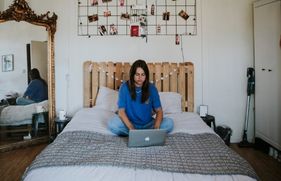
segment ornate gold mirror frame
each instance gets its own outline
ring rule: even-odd
[[[14,21],[18,22],[23,21],[39,26],[43,26],[45,27],[47,32],[48,32],[48,90],[49,118],[49,136],[51,135],[54,129],[54,123],[53,125],[55,114],[55,81],[54,58],[54,35],[56,31],[56,26],[57,16],[54,12],[52,16],[49,16],[49,11],[45,14],[38,15],[34,13],[25,0],[14,0],[13,4],[10,5],[8,9],[2,12],[0,12],[0,23],[3,23],[9,21]]]

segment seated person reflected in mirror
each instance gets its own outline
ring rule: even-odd
[[[173,119],[166,117],[163,118],[163,113],[159,96],[157,88],[153,84],[149,82],[149,70],[145,61],[141,60],[136,60],[133,64],[130,70],[130,79],[122,84],[119,91],[118,104],[118,115],[116,115],[109,120],[108,125],[109,130],[113,133],[120,136],[126,136],[129,134],[129,130],[136,129],[164,129],[168,132],[172,131],[173,127]],[[156,112],[156,117],[153,119],[152,112]]]
[[[47,84],[45,80],[41,78],[39,71],[35,68],[33,68],[29,73],[29,77],[31,80],[23,96],[24,97],[18,97],[16,101],[17,105],[26,105],[34,103],[41,102],[48,99],[48,88]]]

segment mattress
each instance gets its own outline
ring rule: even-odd
[[[8,106],[2,109],[0,116],[0,126],[15,126],[28,124],[32,124],[32,116],[35,112],[36,114],[36,107],[38,106],[42,106],[46,112],[47,110],[48,112],[48,100],[46,100],[41,102],[27,105],[14,105]]]
[[[69,180],[73,181],[90,180],[101,180],[105,181],[110,180],[130,181],[147,180],[159,180],[163,181],[174,180],[184,181],[191,180],[239,180],[256,180],[253,178],[248,176],[235,174],[233,175],[195,174],[166,172],[153,169],[144,169],[123,167],[103,166],[96,166],[88,165],[80,166],[78,165],[74,166],[68,165],[70,166],[51,166],[29,170],[24,177],[24,181],[32,181],[39,180],[43,181],[54,180]],[[107,111],[93,107],[94,108],[85,108],[78,111],[66,127],[60,134],[77,131],[96,132],[106,135],[113,135],[107,128],[107,122],[114,114],[113,112]],[[186,133],[194,135],[205,133],[215,134],[217,136],[211,128],[207,126],[197,114],[186,112],[166,115],[174,120],[174,130],[169,134]]]

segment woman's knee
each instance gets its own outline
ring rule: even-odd
[[[166,117],[164,118],[163,118],[160,128],[163,129],[167,130],[168,133],[172,131],[174,126],[173,119]]]
[[[113,133],[117,135],[128,135],[128,128],[127,128],[119,117],[120,116],[115,115],[117,116],[115,116],[109,120],[108,125],[109,130]]]
[[[18,97],[16,100],[16,104],[19,105],[28,105],[36,102],[32,101],[34,100],[23,98],[25,97]]]

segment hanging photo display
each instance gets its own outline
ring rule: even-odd
[[[121,35],[135,36],[144,37],[148,35],[163,35],[176,36],[176,34],[183,35],[197,35],[196,0],[152,0],[118,0],[114,1],[110,0],[78,0],[78,19],[77,28],[79,36]],[[106,31],[100,29],[103,25]]]

